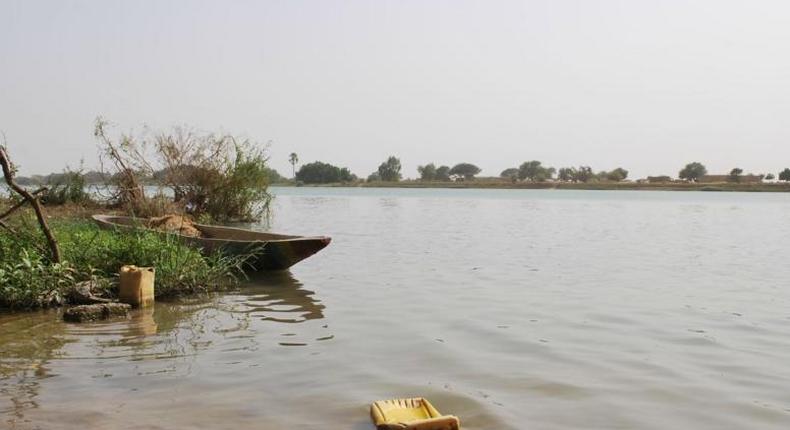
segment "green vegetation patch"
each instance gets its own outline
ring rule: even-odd
[[[0,307],[20,309],[51,306],[68,302],[69,292],[77,282],[98,279],[110,295],[114,294],[117,274],[122,265],[130,264],[156,267],[156,296],[160,297],[222,289],[237,284],[243,275],[242,269],[248,256],[227,256],[222,254],[204,255],[198,250],[180,243],[175,236],[146,231],[135,232],[102,230],[90,222],[82,220],[57,220],[52,226],[60,246],[63,258],[63,263],[54,264],[50,261],[47,251],[39,246],[42,240],[34,225],[26,220],[13,227],[17,234],[13,235],[7,232],[0,232]]]

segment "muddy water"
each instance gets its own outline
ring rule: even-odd
[[[25,429],[111,428],[116,429],[368,429],[367,404],[374,399],[419,395],[429,397],[441,410],[457,414],[467,429],[668,429],[790,429],[790,271],[787,256],[790,233],[790,196],[779,194],[464,190],[279,189],[273,222],[275,230],[334,236],[328,248],[287,272],[258,277],[240,290],[208,298],[157,304],[154,309],[136,313],[130,320],[81,325],[63,324],[57,311],[0,316],[0,428]]]

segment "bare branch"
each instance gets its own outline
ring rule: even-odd
[[[51,231],[42,210],[40,203],[37,198],[16,183],[14,179],[14,168],[7,154],[5,146],[0,146],[0,164],[2,167],[4,177],[6,182],[12,190],[21,195],[33,208],[41,228],[48,242],[53,261],[58,264],[61,260],[60,252],[57,241]]]

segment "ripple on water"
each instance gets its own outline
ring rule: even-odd
[[[424,395],[445,412],[460,415],[465,428],[608,429],[721,428],[788,429],[790,422],[787,399],[790,361],[788,268],[783,237],[790,237],[790,200],[779,194],[630,193],[509,190],[430,190],[314,189],[296,187],[277,191],[274,222],[278,231],[332,235],[332,245],[288,272],[263,275],[241,289],[203,298],[158,303],[151,314],[136,312],[127,320],[77,326],[61,323],[58,311],[0,317],[0,427],[61,429],[72,428],[316,428],[369,429],[367,406],[375,399]]]

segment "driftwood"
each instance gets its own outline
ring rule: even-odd
[[[61,261],[60,251],[56,240],[49,227],[38,199],[34,194],[26,190],[17,184],[14,179],[14,169],[9,157],[4,146],[0,146],[0,162],[5,180],[9,187],[15,192],[23,197],[24,201],[30,204],[33,208],[42,231],[46,238],[51,254],[53,262],[58,263]],[[8,210],[3,216],[7,216],[15,210],[19,208],[15,206]],[[39,190],[35,192],[37,194]]]

